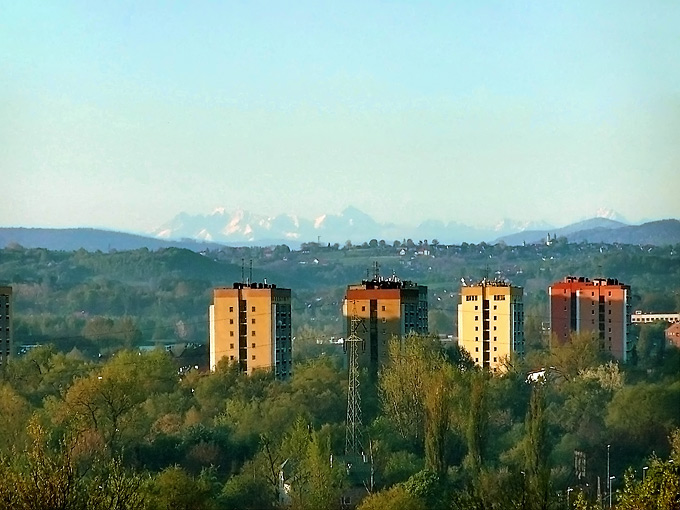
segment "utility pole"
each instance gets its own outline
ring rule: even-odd
[[[355,307],[352,313],[350,330],[350,334],[344,343],[345,349],[348,354],[348,397],[346,427],[346,436],[345,455],[362,455],[363,449],[361,434],[362,422],[361,402],[359,376],[359,348],[365,348],[364,340],[357,335],[357,331],[362,321],[357,315]]]

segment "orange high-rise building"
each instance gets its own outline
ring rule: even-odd
[[[6,286],[0,286],[0,368],[5,367],[12,352],[13,329],[12,320],[13,313],[12,306],[12,287]]]
[[[264,369],[273,371],[276,377],[280,379],[288,378],[292,373],[291,300],[291,290],[264,283],[241,284],[236,282],[232,288],[214,288],[213,303],[210,307],[210,369],[214,370],[217,362],[223,358],[238,363],[241,371],[251,374],[253,370]]]
[[[461,287],[461,301],[458,307],[458,345],[468,352],[475,364],[492,372],[503,372],[515,356],[523,357],[525,344],[524,336],[523,288],[499,281],[491,281],[486,279],[475,285]]]
[[[596,278],[591,281],[587,278],[569,276],[549,287],[550,305],[550,321],[552,338],[561,343],[568,341],[571,332],[583,333],[588,331],[597,335],[600,349],[609,353],[617,359],[625,362],[629,359],[633,346],[631,334],[630,287],[614,279]]]
[[[402,338],[410,333],[421,334],[428,334],[428,314],[427,287],[408,281],[402,281],[396,277],[384,278],[376,276],[371,280],[365,280],[360,284],[348,285],[343,305],[343,314],[347,321],[347,335],[351,333],[351,320],[353,315],[362,320],[363,326],[355,333],[365,341],[365,349],[360,351],[359,362],[361,367],[368,367],[370,372],[375,374],[380,366],[386,361],[387,343],[393,337]]]

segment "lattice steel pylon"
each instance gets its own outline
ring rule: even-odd
[[[354,308],[352,314],[350,325],[350,334],[344,343],[345,349],[348,354],[348,397],[346,427],[346,436],[345,455],[363,455],[362,434],[362,418],[360,388],[359,377],[359,348],[364,349],[365,345],[364,340],[357,335],[357,331],[362,322],[356,313],[356,309]]]

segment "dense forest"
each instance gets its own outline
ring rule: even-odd
[[[473,367],[468,357],[455,349],[444,350],[435,338],[411,337],[390,346],[389,361],[376,380],[362,379],[364,459],[344,457],[347,392],[346,372],[326,355],[298,364],[290,381],[276,381],[267,371],[248,377],[238,373],[236,366],[222,362],[214,373],[192,371],[179,375],[171,356],[161,349],[146,353],[119,351],[106,362],[92,362],[42,346],[33,349],[5,367],[0,393],[0,507],[23,509],[52,508],[151,509],[202,508],[339,508],[342,495],[354,502],[364,496],[359,508],[482,508],[599,508],[599,502],[608,498],[606,475],[611,472],[614,507],[678,509],[680,485],[680,351],[672,349],[635,367],[621,367],[594,350],[592,338],[574,337],[571,343],[509,366],[506,376],[494,377]],[[527,373],[532,366],[551,367],[543,377],[529,383]],[[582,470],[574,467],[576,451],[586,459]]]
[[[17,352],[0,376],[0,508],[118,508],[122,509],[219,508],[340,508],[343,496],[362,509],[389,508],[411,509],[596,508],[611,501],[617,509],[680,507],[680,351],[664,345],[663,326],[640,327],[635,362],[621,366],[598,351],[590,337],[577,335],[562,347],[546,339],[547,285],[569,274],[614,277],[632,286],[634,308],[666,313],[680,309],[680,247],[568,244],[557,238],[548,244],[519,247],[480,245],[442,246],[435,241],[370,241],[361,246],[305,244],[298,252],[283,246],[264,248],[230,248],[198,254],[178,249],[110,253],[58,252],[14,246],[0,251],[0,282],[13,285]],[[364,373],[361,380],[364,456],[353,460],[344,455],[348,379],[341,347],[317,342],[345,334],[339,308],[346,285],[361,280],[375,260],[382,270],[429,286],[431,332],[453,334],[460,279],[505,278],[524,287],[528,352],[525,360],[513,360],[501,378],[476,369],[466,354],[429,336],[393,340],[388,362],[375,379]],[[278,381],[265,371],[246,378],[224,361],[213,374],[192,368],[161,346],[167,342],[193,344],[197,355],[207,358],[207,311],[213,287],[249,278],[251,259],[253,277],[293,289],[294,353],[296,362],[291,380]],[[139,351],[139,346],[156,343],[159,349]]]

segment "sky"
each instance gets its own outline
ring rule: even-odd
[[[355,206],[381,222],[415,224],[428,219],[482,226],[507,218],[563,225],[593,216],[599,208],[614,210],[632,223],[680,216],[680,1],[487,1],[431,2],[207,1],[177,2],[0,0],[0,226],[51,227],[89,226],[136,232],[151,231],[182,211],[205,215],[219,207],[270,215],[289,213],[309,218]]]

